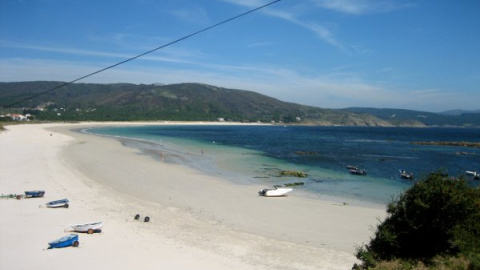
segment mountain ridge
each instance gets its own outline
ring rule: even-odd
[[[135,84],[125,83],[105,84],[83,83],[69,84],[58,89],[38,96],[32,99],[28,98],[62,85],[64,82],[46,81],[0,83],[0,106],[4,107],[20,100],[29,99],[11,110],[17,110],[34,115],[36,119],[45,120],[80,121],[86,120],[97,121],[175,120],[190,121],[192,120],[215,121],[221,119],[228,121],[257,122],[269,122],[304,125],[345,126],[409,126],[422,127],[432,125],[423,119],[402,117],[394,119],[386,116],[393,111],[383,111],[372,109],[349,108],[345,109],[326,109],[283,101],[251,91],[225,88],[211,85],[198,83],[162,84]],[[470,126],[480,126],[473,116]],[[440,114],[428,113],[428,117],[434,118]],[[5,114],[7,110],[3,109],[0,114]],[[447,120],[446,125],[452,125]]]
[[[416,123],[420,123],[430,127],[446,127],[450,126],[473,127],[480,127],[480,112],[475,112],[475,111],[458,114],[453,114],[435,113],[431,112],[402,109],[376,108],[351,107],[349,108],[344,108],[343,110],[359,114],[363,113],[370,114],[389,122],[396,126],[409,126],[410,122],[413,126]]]

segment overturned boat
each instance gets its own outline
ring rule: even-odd
[[[46,205],[49,208],[68,208],[69,206],[69,200],[65,198],[65,199],[56,200],[56,201],[47,202]]]

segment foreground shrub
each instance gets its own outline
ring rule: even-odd
[[[465,180],[451,180],[439,173],[430,175],[413,186],[388,205],[387,209],[388,217],[377,228],[374,238],[366,245],[357,249],[357,258],[362,261],[362,265],[355,267],[359,269],[366,269],[373,268],[381,261],[393,261],[399,259],[405,262],[420,261],[426,264],[434,264],[433,258],[440,256],[454,256],[461,255],[470,259],[469,268],[476,269],[478,264],[474,254],[480,254],[480,190],[469,186]]]

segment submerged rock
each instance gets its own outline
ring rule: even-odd
[[[280,171],[280,176],[291,176],[304,178],[308,176],[306,173],[298,171],[297,171],[284,170]]]

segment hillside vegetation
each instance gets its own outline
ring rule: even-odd
[[[474,127],[480,127],[480,113],[477,111],[468,112],[464,111],[453,111],[457,114],[451,113],[437,113],[399,109],[390,109],[384,108],[385,109],[374,108],[348,108],[344,110],[354,113],[363,114],[361,113],[373,115],[390,123],[396,126],[451,126]]]
[[[389,123],[371,115],[357,114],[340,110],[325,109],[285,102],[250,91],[229,89],[209,85],[193,83],[163,85],[153,84],[149,85],[121,84],[71,84],[15,106],[24,108],[24,112],[34,115],[37,120],[75,120],[113,121],[154,120],[185,120],[215,121],[221,118],[227,121],[266,122],[276,122],[317,125],[389,126]],[[59,82],[22,82],[20,83],[0,83],[0,106],[4,106],[62,84]]]
[[[480,189],[471,187],[463,180],[453,180],[440,173],[434,173],[420,181],[387,206],[388,217],[378,226],[374,236],[368,244],[358,249],[356,257],[362,261],[362,265],[355,265],[353,269],[462,269],[469,270],[480,269]]]
[[[68,85],[41,95],[37,95],[64,83],[62,82],[34,81],[32,82],[0,83],[0,107],[4,107],[22,100],[27,100],[7,109],[0,110],[0,115],[15,113],[31,115],[31,119],[54,121],[127,121],[150,120],[213,121],[220,119],[227,121],[260,122],[269,122],[306,125],[377,126],[406,126],[410,127],[447,126],[480,127],[480,113],[465,113],[450,115],[395,109],[350,108],[346,109],[325,109],[286,102],[250,91],[230,89],[205,84],[187,83],[166,85],[154,84],[130,84],[126,83],[106,84],[77,83]]]

